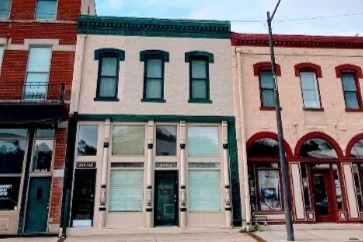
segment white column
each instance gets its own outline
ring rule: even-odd
[[[344,178],[345,188],[345,192],[342,188],[342,198],[344,198],[344,194],[346,193],[348,209],[349,213],[349,218],[352,219],[358,220],[359,218],[359,208],[357,202],[357,195],[355,189],[354,177],[352,163],[350,162],[346,162],[342,163],[343,172],[343,176],[342,181]]]
[[[230,229],[231,227],[232,229],[232,207],[231,203],[230,184],[229,161],[228,146],[228,125],[226,121],[222,121],[222,135],[223,155],[223,170],[224,176],[223,174],[224,180],[224,193],[225,209],[226,217],[225,215],[226,221],[226,227]]]
[[[250,198],[248,178],[248,167],[247,160],[246,141],[247,143],[246,136],[246,124],[245,122],[246,118],[244,106],[244,101],[242,71],[242,50],[239,48],[236,49],[237,57],[237,70],[239,102],[239,106],[240,110],[239,109],[240,116],[236,118],[240,120],[240,142],[238,142],[239,148],[242,152],[242,157],[239,163],[239,170],[241,185],[241,196],[243,193],[242,206],[242,211],[244,211],[241,218],[245,217],[246,225],[248,230],[251,223],[251,211]]]
[[[180,227],[182,228],[186,228],[187,224],[187,213],[186,215],[187,209],[186,204],[187,200],[186,195],[186,154],[185,150],[186,134],[186,124],[183,120],[180,123]]]
[[[145,200],[146,206],[146,227],[149,228],[153,227],[153,187],[152,189],[153,181],[153,176],[154,168],[153,156],[154,134],[154,126],[155,126],[153,121],[149,121],[148,123],[147,134],[147,143],[148,147],[147,154],[147,169],[146,174],[147,172],[146,185],[146,202]]]
[[[106,210],[107,187],[108,167],[109,144],[110,137],[110,120],[106,119],[104,123],[104,146],[103,150],[102,169],[101,188],[99,214],[99,219],[98,228],[104,228],[105,226]]]

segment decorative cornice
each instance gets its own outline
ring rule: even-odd
[[[149,36],[172,37],[208,38],[225,39],[229,39],[231,32],[231,25],[229,21],[190,20],[165,19],[143,18],[121,17],[108,17],[86,16],[80,16],[78,24],[78,34],[89,34],[110,35],[133,36]]]
[[[363,37],[331,36],[321,36],[299,35],[274,35],[273,38],[275,47],[283,47],[306,48],[325,48],[348,49],[363,49]],[[232,33],[231,36],[232,46],[246,46],[267,47],[269,46],[267,34],[246,34]]]

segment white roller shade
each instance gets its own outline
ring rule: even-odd
[[[109,212],[126,212],[143,211],[143,171],[124,171],[118,170],[116,171],[111,171],[110,181],[109,208]]]
[[[145,126],[115,126],[113,131],[112,148],[112,155],[144,155],[145,133]]]
[[[200,171],[194,170],[196,171],[189,171],[189,208],[191,212],[212,212],[221,211],[221,191],[220,182],[221,178],[220,175],[220,171]]]

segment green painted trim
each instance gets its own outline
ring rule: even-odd
[[[213,103],[212,100],[206,99],[190,99],[189,98],[188,103],[194,103],[207,104],[211,104]]]
[[[104,49],[99,49],[95,50],[95,55],[94,59],[96,60],[100,60],[103,57],[115,57],[120,61],[124,61],[125,59],[125,51],[113,48],[102,48]]]
[[[161,59],[165,62],[169,62],[169,52],[167,52],[160,50],[145,50],[140,52],[140,61],[144,61],[149,58],[152,59]]]
[[[122,17],[108,17],[86,16],[80,16],[78,23],[78,34],[112,35],[129,36],[169,37],[203,38],[218,39],[230,39],[231,33],[231,23],[228,21],[202,20],[191,20],[169,19],[144,18]]]
[[[237,140],[236,135],[236,131],[235,122],[228,122],[228,138],[230,169],[231,191],[232,196],[233,218],[233,226],[242,226],[242,218],[241,201],[239,173],[238,156]]]
[[[95,96],[94,101],[100,102],[98,101],[109,102],[118,102],[119,100],[118,98],[114,97],[109,98],[103,97],[96,97]]]
[[[190,52],[186,52],[185,55],[185,62],[189,62],[194,59],[199,59],[199,58],[203,59],[207,59],[209,63],[214,63],[214,54],[208,52],[200,51],[192,51]]]
[[[162,103],[166,103],[166,100],[164,99],[154,99],[148,98],[150,99],[146,98],[141,99],[141,102],[147,102]]]
[[[127,115],[105,114],[78,114],[78,121],[103,121],[107,119],[116,122],[147,122],[151,120],[158,122],[178,122],[182,121],[200,123],[218,123],[224,121],[231,122],[235,122],[235,116],[194,116],[172,115]]]

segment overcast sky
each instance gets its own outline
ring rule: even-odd
[[[278,0],[168,0],[96,0],[97,16],[116,16],[184,19],[228,20],[232,21],[232,30],[236,32],[245,33],[267,33],[266,20],[266,11],[272,12]],[[275,16],[273,24],[273,33],[292,34],[329,35],[342,35],[353,36],[357,34],[363,35],[363,0],[281,0],[281,3]]]

